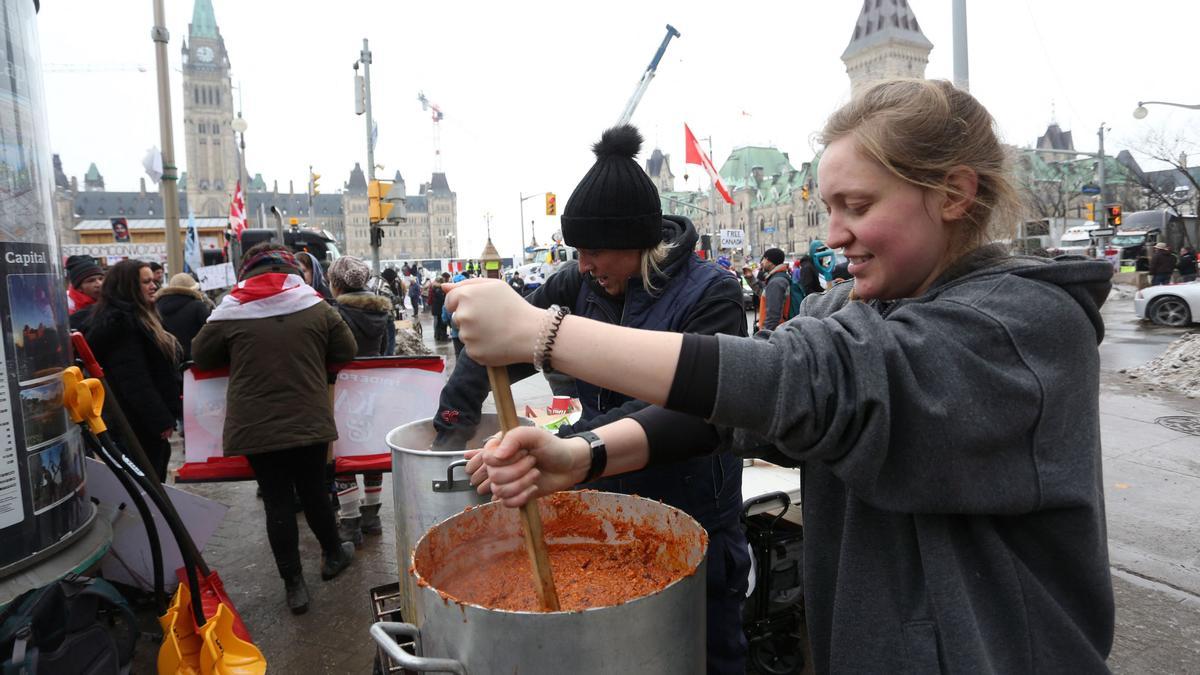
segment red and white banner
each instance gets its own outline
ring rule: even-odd
[[[244,197],[240,180],[236,184],[235,192],[231,203],[229,219],[233,235],[236,238],[240,241],[241,233],[246,227],[246,213]]]
[[[390,470],[391,462],[385,436],[394,428],[413,421],[432,417],[436,412],[443,383],[444,360],[437,356],[423,357],[395,357],[362,359],[347,364],[338,371],[333,393],[335,419],[339,436],[332,446],[338,473],[350,473],[367,470]],[[184,373],[184,420],[185,462],[177,474],[177,482],[196,482],[251,479],[254,474],[243,456],[224,457],[222,439],[226,410],[227,370],[202,371],[192,368]]]
[[[734,203],[718,172],[708,156],[704,153],[690,128],[685,124],[685,164],[701,165],[707,172],[716,190],[729,205]]]

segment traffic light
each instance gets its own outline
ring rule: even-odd
[[[1085,203],[1085,207],[1087,214],[1087,220],[1095,222],[1095,204],[1091,202]]]
[[[548,191],[545,195],[545,212],[547,216],[552,216],[557,215],[556,200],[556,194]]]
[[[369,207],[368,212],[370,224],[376,224],[386,220],[394,206],[394,203],[382,201],[387,195],[391,188],[392,182],[376,180],[371,180],[368,186]]]
[[[313,172],[310,176],[311,191],[313,195],[319,194],[319,184],[318,182],[321,177],[321,174]]]
[[[1111,204],[1106,206],[1106,225],[1109,227],[1116,228],[1121,225],[1122,207],[1120,204]]]

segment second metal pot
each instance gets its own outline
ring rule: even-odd
[[[422,617],[415,585],[408,572],[412,549],[430,527],[470,506],[486,503],[490,497],[479,495],[471,485],[465,471],[464,451],[434,451],[430,449],[437,434],[432,419],[423,419],[398,427],[387,434],[387,442],[392,454],[393,495],[396,526],[396,548],[402,597],[401,609],[405,620],[420,625]],[[464,444],[467,449],[482,447],[487,438],[500,431],[498,416],[484,413],[474,435]],[[521,418],[521,425],[533,425],[527,418]]]

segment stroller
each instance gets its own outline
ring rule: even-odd
[[[774,492],[746,501],[743,506],[743,518],[752,552],[757,584],[746,602],[743,614],[743,624],[749,645],[749,667],[760,675],[789,675],[801,672],[804,665],[804,655],[800,644],[805,635],[803,599],[803,527],[784,519],[792,501],[786,493]],[[749,514],[753,507],[776,502],[783,508],[779,513]]]

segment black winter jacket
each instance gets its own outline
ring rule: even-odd
[[[566,306],[577,314],[607,323],[683,333],[746,335],[740,282],[710,262],[703,262],[693,254],[698,236],[690,221],[680,216],[664,216],[664,240],[677,244],[662,266],[663,275],[655,280],[661,302],[642,287],[640,280],[632,280],[623,300],[609,297],[589,275],[581,274],[576,264],[568,263],[525,298],[537,307]],[[600,489],[630,493],[664,501],[689,513],[710,530],[733,524],[741,504],[740,487],[741,461],[728,454],[693,460],[678,466],[654,468],[603,481]],[[473,361],[464,349],[442,393],[435,425],[439,431],[439,447],[450,447],[478,423],[482,404],[490,389],[486,369]],[[560,436],[598,427],[626,416],[649,405],[581,381],[577,383],[584,414],[579,422],[559,428]],[[509,366],[510,379],[515,382],[535,373],[531,364]],[[695,284],[681,292],[670,284]]]
[[[176,365],[162,353],[151,336],[136,320],[133,305],[118,301],[94,310],[88,324],[85,336],[93,352],[103,369],[110,388],[120,404],[134,431],[140,437],[151,438],[174,426],[178,417],[182,415],[182,380]]]
[[[387,344],[386,327],[389,320],[392,304],[386,297],[363,291],[342,294],[336,298],[338,312],[349,327],[355,339],[358,349],[356,357],[382,356]]]
[[[191,360],[191,341],[204,325],[210,313],[211,309],[198,290],[167,286],[158,290],[155,304],[164,328],[175,336],[180,344],[184,360]]]

